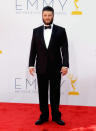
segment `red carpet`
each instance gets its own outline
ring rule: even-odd
[[[60,126],[55,123],[51,121],[51,113],[50,116],[49,122],[43,124],[38,126],[34,124],[35,122],[39,117],[40,113],[39,109],[39,105],[35,104],[27,104],[9,103],[0,103],[0,131],[96,131],[96,107],[92,107],[76,106],[64,106],[66,105],[60,106],[60,110],[62,113],[62,121],[63,119],[66,123],[66,125],[64,126]]]

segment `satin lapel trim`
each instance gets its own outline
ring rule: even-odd
[[[51,38],[50,39],[48,48],[50,48],[50,47],[52,44],[52,42],[54,38],[56,31],[55,25],[53,23],[53,30],[52,28]]]
[[[46,49],[46,46],[44,38],[44,26],[42,26],[40,31],[42,44],[43,44]]]

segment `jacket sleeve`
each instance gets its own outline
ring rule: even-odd
[[[34,66],[36,55],[36,46],[35,33],[34,29],[33,28],[33,33],[31,43],[30,53],[29,58],[29,67],[32,66]]]
[[[61,41],[62,45],[61,43],[62,47],[61,45],[62,58],[63,59],[62,62],[62,66],[64,66],[69,68],[69,57],[68,46],[68,42],[67,35],[65,30],[64,28],[62,35],[62,43]]]

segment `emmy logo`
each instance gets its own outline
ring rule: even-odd
[[[76,6],[76,11],[72,11],[72,15],[82,15],[82,12],[77,10],[80,8],[77,6],[77,2],[80,0],[74,0],[75,8]]]
[[[0,49],[0,54],[2,54],[2,51]]]
[[[76,89],[76,87],[74,85],[77,80],[77,78],[75,79],[73,79],[73,75],[72,74],[68,74],[68,77],[70,80],[71,85],[73,89],[73,91],[71,91],[67,94],[72,95],[79,95],[79,92],[75,91]]]

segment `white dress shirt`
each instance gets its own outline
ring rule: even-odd
[[[47,49],[48,48],[50,40],[53,27],[53,24],[51,24],[51,29],[44,29],[44,38]],[[44,26],[46,26],[45,24]]]

